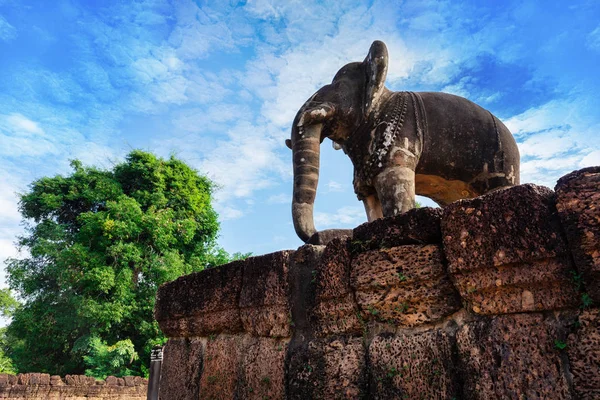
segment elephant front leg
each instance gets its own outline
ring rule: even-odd
[[[411,168],[396,165],[386,168],[379,174],[375,177],[374,184],[381,206],[384,218],[397,215],[407,211],[415,207],[415,171]]]
[[[376,195],[371,195],[363,199],[363,202],[367,216],[368,222],[371,222],[375,220],[383,217],[382,207],[380,202]]]

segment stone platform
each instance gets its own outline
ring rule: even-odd
[[[394,399],[600,399],[600,166],[573,172],[560,180],[555,191],[528,183],[469,200],[461,200],[443,209],[423,208],[356,227],[349,239],[332,241],[326,246],[305,245],[295,251],[282,251],[237,262],[179,278],[160,287],[154,316],[169,339],[165,349],[160,386],[161,399]]]

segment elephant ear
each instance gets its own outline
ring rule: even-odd
[[[364,62],[366,75],[366,86],[364,102],[364,113],[365,117],[369,115],[379,100],[384,88],[384,85],[387,73],[388,61],[388,54],[386,45],[380,41],[374,41]]]

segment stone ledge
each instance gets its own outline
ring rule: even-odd
[[[143,378],[129,376],[121,378],[110,376],[103,380],[96,380],[95,378],[81,375],[67,375],[63,378],[41,373],[27,373],[15,375],[0,374],[0,399],[46,399],[50,398],[61,399],[101,399],[146,400],[148,380]]]
[[[594,259],[598,244],[595,221],[600,221],[595,203],[600,187],[593,184],[597,170],[588,168],[562,181],[566,196],[536,185],[524,185],[500,190],[478,198],[454,203],[443,210],[422,209],[357,227],[350,239],[333,239],[325,246],[304,245],[297,252],[279,252],[220,267],[242,280],[231,280],[231,298],[218,293],[226,289],[222,281],[196,277],[191,280],[216,282],[214,287],[194,287],[223,299],[236,299],[226,307],[195,304],[193,299],[185,299],[187,306],[158,304],[161,325],[184,337],[172,336],[165,351],[165,382],[188,389],[185,395],[164,394],[163,399],[218,397],[297,399],[312,398],[458,398],[467,399],[538,398],[592,399],[600,396],[599,310],[594,308],[596,280]],[[212,329],[169,326],[181,322],[192,324],[211,318],[215,321]],[[239,315],[239,331],[227,330],[226,315]],[[180,370],[166,365],[180,359]],[[571,239],[576,233],[587,240]],[[168,299],[159,293],[159,303]],[[189,316],[176,310],[191,310]],[[164,311],[170,309],[177,311],[170,315]],[[170,301],[180,301],[171,294]]]

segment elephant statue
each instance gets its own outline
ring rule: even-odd
[[[472,198],[493,190],[519,184],[519,153],[515,140],[506,126],[487,110],[462,97],[439,92],[392,92],[384,86],[388,65],[387,48],[382,41],[374,41],[364,61],[349,63],[339,70],[331,83],[321,88],[303,104],[294,119],[291,136],[286,143],[293,153],[293,169],[294,173],[292,210],[294,226],[299,237],[306,242],[316,233],[313,218],[313,209],[319,174],[320,143],[326,138],[332,139],[334,148],[341,149],[350,157],[354,167],[354,188],[359,200],[363,201],[368,221],[396,215],[415,207],[415,193],[430,198],[442,206],[463,198]]]

